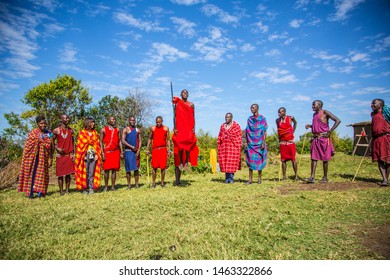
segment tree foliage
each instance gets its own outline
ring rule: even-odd
[[[61,76],[59,74],[56,79],[52,80],[48,83],[45,82],[40,84],[27,92],[22,102],[32,108],[22,113],[21,117],[24,119],[33,117],[39,115],[45,116],[49,128],[53,128],[58,125],[59,116],[63,113],[67,114],[71,119],[75,122],[85,117],[86,106],[92,102],[92,98],[87,89],[83,87],[80,80],[77,80],[71,76],[65,74]]]

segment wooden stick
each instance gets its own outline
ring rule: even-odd
[[[372,138],[371,138],[366,149],[364,154],[356,171],[354,176],[352,180],[353,183],[357,175],[362,163],[365,158],[371,143]]]

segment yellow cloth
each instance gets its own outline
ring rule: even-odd
[[[215,172],[216,174],[217,168],[217,154],[216,149],[211,149],[210,152],[210,162],[212,170],[213,175]]]

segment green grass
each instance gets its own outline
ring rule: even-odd
[[[173,173],[167,174],[168,188],[148,189],[145,176],[141,177],[142,188],[126,190],[125,177],[121,173],[119,182],[120,188],[117,192],[99,193],[87,196],[75,191],[66,196],[59,196],[57,185],[50,185],[47,198],[30,200],[14,189],[0,192],[0,253],[1,259],[139,259],[144,260],[165,259],[169,260],[232,259],[287,259],[323,259],[381,259],[382,257],[363,247],[363,234],[368,227],[388,224],[390,220],[390,188],[380,188],[368,182],[380,180],[376,165],[366,158],[356,180],[360,183],[365,180],[372,188],[349,188],[337,191],[314,190],[310,191],[302,189],[303,184],[291,181],[279,182],[279,164],[268,165],[264,171],[262,185],[254,184],[245,187],[243,183],[247,178],[247,168],[236,173],[237,183],[227,185],[223,183],[224,174],[185,174],[182,179],[186,184],[182,187],[172,187]],[[330,163],[329,177],[332,183],[343,183],[351,181],[361,158],[338,154]],[[302,158],[300,176],[309,177],[310,158]],[[322,165],[318,165],[317,178],[322,177]],[[292,176],[292,169],[289,163],[287,173]],[[288,188],[290,192],[282,192]]]

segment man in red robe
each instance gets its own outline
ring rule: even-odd
[[[372,135],[373,139],[372,144],[372,160],[378,162],[378,168],[382,177],[382,182],[379,183],[380,186],[389,186],[390,162],[390,110],[385,104],[383,99],[374,99],[372,102],[371,107],[373,111],[371,114],[372,120]]]
[[[199,150],[196,144],[197,141],[195,133],[195,108],[193,103],[188,100],[189,94],[187,90],[183,89],[181,92],[181,99],[178,97],[174,97],[172,101],[175,105],[175,114],[174,133],[172,137],[172,140],[174,144],[175,177],[175,185],[180,185],[181,170],[188,170],[188,162],[193,166],[197,166],[198,154]]]
[[[116,173],[120,168],[120,162],[121,156],[123,159],[123,152],[119,128],[116,127],[116,118],[110,115],[107,120],[108,125],[103,128],[100,132],[100,143],[101,147],[103,164],[104,174],[104,180],[105,184],[104,191],[108,191],[109,174],[111,170],[111,190],[115,192]]]
[[[241,159],[242,137],[242,132],[240,127],[237,122],[233,121],[233,117],[232,113],[227,113],[225,116],[225,120],[226,122],[221,125],[220,128],[217,145],[218,149],[218,161],[220,168],[221,172],[225,172],[225,183],[234,183],[234,174],[236,171],[241,169]]]
[[[60,118],[61,123],[58,127],[53,130],[53,141],[55,144],[55,149],[57,153],[56,158],[56,174],[58,181],[60,195],[69,194],[71,178],[70,174],[74,174],[74,155],[75,151],[73,130],[69,127],[69,123],[70,119],[66,114],[62,114]],[[65,176],[65,182],[66,192],[63,191],[64,181]]]
[[[161,186],[164,187],[165,172],[167,165],[167,160],[169,156],[170,150],[170,142],[168,137],[169,135],[169,128],[163,125],[163,119],[160,115],[156,119],[156,125],[150,128],[150,134],[147,145],[146,152],[149,156],[149,148],[152,143],[152,159],[151,163],[152,167],[152,187],[155,188],[157,183],[155,183],[156,179],[157,169],[160,168],[161,172]]]
[[[276,123],[278,131],[279,144],[280,148],[280,153],[282,164],[282,180],[287,180],[286,173],[286,162],[290,160],[292,161],[292,164],[295,175],[295,180],[298,179],[297,175],[296,152],[296,146],[294,140],[294,133],[296,129],[297,123],[296,119],[292,116],[286,116],[286,109],[282,106],[278,111],[279,118],[276,119]]]

